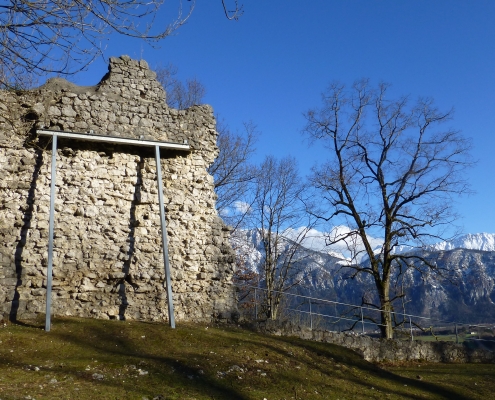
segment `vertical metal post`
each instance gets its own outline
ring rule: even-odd
[[[49,218],[49,234],[48,257],[47,275],[46,296],[46,310],[45,331],[49,332],[51,328],[51,302],[52,282],[53,260],[53,247],[54,225],[54,210],[55,198],[56,176],[56,167],[57,145],[57,135],[54,133],[52,140],[52,150],[51,173],[50,203]]]
[[[361,318],[362,328],[362,332],[363,336],[365,334],[365,330],[364,321],[363,310],[361,306],[360,308]]]
[[[414,340],[413,333],[412,323],[411,316],[409,316],[410,332],[411,337],[411,341],[413,341]]]
[[[163,254],[165,270],[168,309],[169,319],[169,324],[171,328],[175,328],[175,322],[173,300],[172,295],[170,271],[169,261],[168,246],[167,234],[165,218],[165,212],[163,198],[162,176],[161,171],[161,165],[160,148],[157,144],[155,147],[155,154],[157,174],[158,192],[160,212],[162,239]]]
[[[254,297],[255,309],[255,313],[254,317],[255,321],[256,321],[258,317],[258,313],[257,298],[257,290],[255,286],[254,291]]]
[[[455,325],[455,330],[456,342],[458,345],[459,341],[458,334],[458,330],[457,323]]]
[[[312,313],[311,298],[309,301],[309,305],[310,321],[310,329],[313,330],[313,324]]]

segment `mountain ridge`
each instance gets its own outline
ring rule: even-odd
[[[426,269],[422,274],[419,269],[409,268],[400,276],[394,276],[395,286],[391,289],[404,292],[407,306],[401,306],[401,311],[425,317],[446,320],[478,322],[495,320],[495,234],[482,233],[463,235],[451,241],[441,242],[425,249],[429,257],[435,257],[438,267],[438,271]],[[346,268],[348,259],[342,255],[338,257],[333,251],[329,252],[304,246],[307,242],[298,248],[297,278],[301,283],[294,287],[293,293],[318,298],[352,304],[360,304],[365,297],[377,304],[376,291],[371,275],[363,274],[352,277],[353,270]],[[253,271],[261,272],[260,266],[264,256],[259,234],[256,230],[243,232],[244,239],[243,250],[247,267]],[[448,274],[440,273],[447,270]]]
[[[477,250],[486,251],[495,251],[495,234],[483,232],[484,233],[480,233],[470,234],[472,233],[465,234],[451,240],[445,241],[440,242],[429,247],[432,250],[440,251],[459,249]]]

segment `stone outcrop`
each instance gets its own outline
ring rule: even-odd
[[[36,136],[37,129],[79,132],[182,143],[187,140],[191,147],[189,152],[162,150],[161,157],[173,296],[176,320],[208,321],[214,318],[230,318],[235,306],[231,280],[233,269],[233,253],[228,241],[229,231],[216,212],[212,177],[206,171],[217,155],[215,121],[211,107],[204,105],[182,110],[170,109],[165,102],[165,92],[146,63],[124,56],[110,59],[109,72],[95,87],[79,87],[59,78],[51,79],[39,88],[25,92],[0,91],[0,314],[12,318],[30,318],[45,312],[51,155],[49,139]],[[166,320],[168,316],[160,227],[160,218],[154,153],[139,147],[60,139],[57,160],[52,307],[52,313],[58,315],[123,319]]]

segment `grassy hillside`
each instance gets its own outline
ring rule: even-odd
[[[414,364],[377,366],[363,360],[352,351],[333,345],[305,341],[293,338],[266,336],[236,327],[186,324],[179,323],[174,331],[166,325],[153,323],[75,319],[54,319],[51,333],[43,332],[42,324],[0,325],[0,399],[196,399],[399,399],[488,399],[495,393],[495,365]]]

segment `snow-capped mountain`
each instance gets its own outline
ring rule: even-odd
[[[477,322],[495,321],[495,234],[481,233],[464,235],[453,240],[436,244],[426,250],[429,257],[434,259],[440,271],[449,272],[441,274],[433,272],[421,273],[414,269],[410,269],[399,277],[394,277],[395,287],[405,293],[407,301],[405,306],[408,313],[446,320]],[[324,246],[324,235],[317,231],[311,231],[309,237],[298,249],[295,279],[301,280],[301,284],[294,287],[294,292],[304,295],[352,304],[360,304],[364,296],[372,300],[375,292],[374,283],[370,275],[361,274],[351,278],[353,270],[346,268],[348,257],[336,248],[328,249]],[[247,265],[250,269],[258,271],[264,256],[259,234],[255,230],[240,232],[238,238],[234,239],[236,250],[242,249]]]
[[[445,251],[457,249],[464,249],[486,251],[495,251],[495,233],[477,233],[475,234],[466,234],[450,240],[437,243],[429,246],[429,250],[434,251]],[[306,238],[302,243],[305,247],[314,250],[331,254],[336,257],[340,257],[346,259],[350,258],[349,249],[343,244],[335,244],[327,247],[328,236],[337,237],[346,233],[350,230],[345,227],[336,227],[334,231],[329,234],[312,229],[308,234]],[[377,238],[370,238],[370,242],[375,250],[379,251],[383,241]],[[398,252],[407,252],[413,248],[406,246],[398,247]]]
[[[331,255],[331,256],[348,260],[356,257],[356,253],[358,253],[357,259],[360,260],[364,257],[364,246],[358,237],[353,244],[351,239],[347,239],[347,243],[343,241],[329,245],[330,242],[340,238],[342,238],[349,234],[350,230],[347,226],[336,226],[329,232],[322,232],[315,229],[311,229],[306,233],[304,239],[300,242],[306,248]],[[298,236],[305,228],[302,227],[297,229],[289,229],[283,233],[289,239],[295,240]],[[383,242],[381,239],[372,237],[367,237],[371,245],[377,252],[380,251]]]
[[[461,249],[477,250],[486,251],[495,251],[495,234],[489,233],[478,233],[476,234],[468,234],[464,235],[452,240],[438,243],[431,246],[431,250],[444,251],[448,250]]]

